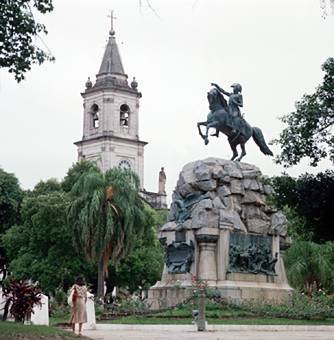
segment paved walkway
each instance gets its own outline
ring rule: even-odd
[[[237,325],[208,325],[208,332],[197,332],[195,326],[181,325],[116,325],[98,324],[96,330],[86,330],[82,334],[96,340],[175,340],[195,340],[199,339],[212,340],[312,340],[334,340],[334,326],[259,326]]]

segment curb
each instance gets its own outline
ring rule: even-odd
[[[213,324],[207,326],[207,331],[220,331],[224,332],[243,331],[278,332],[282,331],[299,332],[313,332],[311,331],[320,332],[318,331],[334,332],[334,326],[318,325],[307,325],[309,326],[301,325],[211,325]],[[193,325],[158,325],[154,324],[150,325],[124,324],[96,324],[96,330],[133,331],[146,331],[150,330],[163,331],[181,331],[192,332],[197,331],[197,327]]]

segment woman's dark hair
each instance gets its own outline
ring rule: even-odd
[[[77,277],[75,281],[76,284],[80,286],[84,286],[85,284],[84,278],[82,277]]]

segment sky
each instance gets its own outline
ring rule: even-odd
[[[107,15],[114,9],[114,26],[124,68],[130,79],[135,76],[143,95],[140,106],[140,139],[149,142],[145,149],[145,190],[158,191],[158,172],[164,165],[167,177],[167,194],[171,195],[182,167],[188,162],[209,157],[230,159],[232,155],[226,137],[212,138],[206,147],[198,134],[196,123],[205,120],[209,111],[206,95],[213,81],[228,91],[231,84],[237,82],[242,84],[245,118],[250,124],[261,128],[267,142],[277,137],[284,126],[277,118],[294,110],[294,104],[305,93],[312,93],[322,79],[321,64],[329,57],[334,56],[334,14],[322,19],[319,0],[149,0],[154,10],[150,9],[146,0],[54,0],[55,11],[37,18],[47,26],[49,34],[41,38],[55,57],[55,62],[33,67],[19,85],[5,70],[0,70],[0,167],[17,176],[23,188],[32,188],[41,180],[52,178],[62,179],[71,165],[77,160],[77,149],[72,143],[82,138],[83,112],[81,93],[88,76],[94,79],[100,65],[108,35],[110,20]],[[279,175],[284,169],[274,163],[272,158],[262,154],[251,139],[246,146],[247,155],[242,161],[254,164],[267,176]],[[316,168],[310,168],[305,161],[287,170],[292,177],[307,172],[316,173],[332,166],[328,161],[324,161]],[[272,146],[273,153],[279,153],[279,147]],[[41,46],[41,39],[35,42]]]

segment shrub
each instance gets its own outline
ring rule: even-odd
[[[130,314],[140,314],[148,311],[149,310],[149,306],[143,301],[139,300],[134,300],[128,299],[126,300],[122,300],[120,304],[114,306],[114,310],[117,312],[125,313]]]
[[[294,319],[317,320],[323,320],[329,318],[333,313],[333,299],[328,299],[322,294],[315,294],[311,296],[308,296],[303,293],[296,292],[293,293],[291,301],[282,302],[259,300],[253,300],[241,302],[238,307],[244,310],[247,310],[258,316],[285,318]]]
[[[37,287],[28,283],[27,281],[17,280],[13,280],[3,287],[3,295],[5,298],[5,308],[9,309],[10,314],[14,317],[16,322],[24,322],[25,318],[33,313],[33,307],[36,305],[41,305],[41,290]]]

